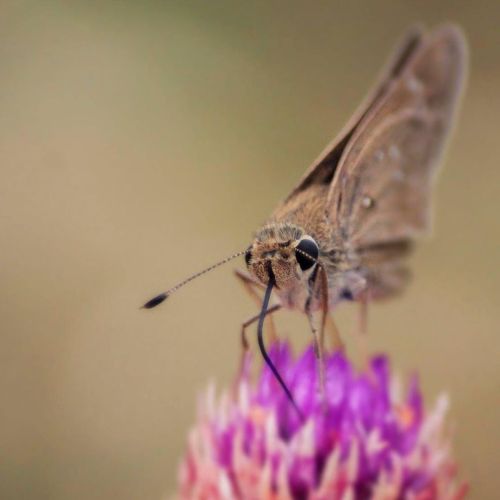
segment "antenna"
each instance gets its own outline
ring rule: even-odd
[[[151,299],[142,306],[142,308],[151,309],[157,306],[163,302],[172,294],[193,280],[211,271],[244,254],[247,251],[245,250],[236,253],[194,274],[172,287],[166,291],[159,294]]]

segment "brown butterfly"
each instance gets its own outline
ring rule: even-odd
[[[467,61],[466,43],[460,29],[446,24],[426,34],[419,28],[412,29],[406,36],[375,87],[341,132],[308,169],[300,181],[257,233],[250,247],[195,275],[145,304],[146,308],[155,307],[188,281],[244,253],[249,274],[236,273],[253,295],[258,298],[257,289],[266,289],[261,313],[244,323],[243,330],[249,325],[259,319],[258,336],[262,354],[293,403],[292,396],[266,353],[262,339],[263,318],[282,307],[304,311],[309,318],[322,381],[323,331],[328,312],[345,299],[363,303],[390,297],[402,290],[409,278],[405,259],[415,240],[428,230],[432,185],[463,87]],[[280,301],[268,308],[273,287]]]

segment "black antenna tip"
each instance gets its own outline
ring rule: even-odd
[[[149,309],[151,309],[159,305],[163,302],[169,297],[166,293],[162,293],[153,298],[147,302],[142,306],[142,308]]]

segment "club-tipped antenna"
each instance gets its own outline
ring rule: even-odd
[[[166,291],[159,294],[154,297],[144,304],[141,308],[151,309],[157,306],[163,302],[171,295],[178,290],[190,282],[199,277],[211,271],[244,254],[246,250],[236,253],[194,274],[190,276]]]

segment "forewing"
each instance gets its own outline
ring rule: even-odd
[[[358,249],[415,238],[428,228],[431,186],[437,164],[440,158],[463,84],[466,56],[465,42],[460,30],[451,26],[445,26],[427,35],[415,50],[405,60],[398,77],[390,82],[384,94],[361,120],[343,151],[329,191],[326,207],[327,215],[335,229],[333,234],[349,248]]]
[[[285,200],[286,203],[312,185],[330,185],[333,178],[340,158],[345,148],[357,127],[376,105],[381,98],[385,95],[392,81],[397,78],[402,70],[421,44],[423,37],[423,33],[420,27],[416,26],[409,30],[388,62],[373,88],[341,131],[310,166],[296,186]]]

